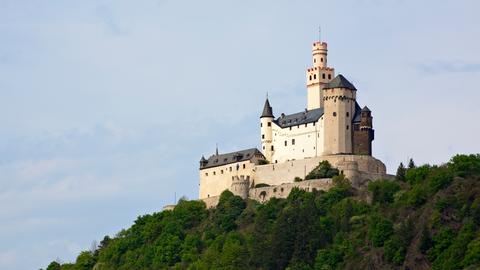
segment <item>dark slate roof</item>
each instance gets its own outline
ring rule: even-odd
[[[287,115],[283,115],[275,120],[274,121],[276,124],[282,128],[285,128],[298,125],[306,124],[318,121],[320,117],[324,114],[324,109],[322,108],[316,108],[318,109],[308,110],[293,114]]]
[[[273,111],[271,106],[270,105],[268,98],[267,98],[265,102],[264,107],[262,114],[260,118],[267,117],[274,117],[273,115]]]
[[[324,89],[339,88],[344,88],[352,90],[357,90],[352,83],[349,82],[343,75],[339,74],[327,84],[324,88]]]
[[[365,107],[361,110],[364,112],[371,112],[371,111],[367,106],[363,106]]]
[[[355,111],[353,119],[352,117],[352,122],[361,122],[361,110],[362,110],[358,103],[356,101],[355,103]]]
[[[255,148],[250,148],[252,149],[248,149],[229,153],[217,155],[213,155],[209,157],[206,163],[203,163],[206,165],[201,166],[200,169],[204,169],[209,168],[221,166],[237,162],[246,161],[251,159],[256,155],[263,155],[259,150]]]

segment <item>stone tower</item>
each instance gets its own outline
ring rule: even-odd
[[[264,106],[262,114],[260,118],[261,126],[261,136],[262,152],[266,159],[271,162],[274,151],[275,150],[272,143],[272,123],[274,119],[273,112],[272,108],[267,97]]]
[[[323,107],[324,102],[322,89],[334,76],[334,69],[327,66],[327,43],[321,41],[313,43],[312,49],[313,63],[313,67],[307,69],[306,75],[307,87],[307,109],[310,110]]]
[[[242,197],[244,199],[248,198],[249,191],[250,185],[250,176],[245,176],[241,175],[243,176],[233,176],[232,178],[232,182],[230,190],[234,195]]]
[[[352,118],[355,112],[356,96],[356,89],[346,78],[339,74],[338,76],[325,86],[323,90],[324,110],[324,155],[341,154],[352,154]]]
[[[366,106],[360,111],[360,123],[354,126],[353,137],[353,153],[360,155],[372,155],[372,142],[374,139],[374,132],[372,123],[373,118],[371,115],[371,110]]]

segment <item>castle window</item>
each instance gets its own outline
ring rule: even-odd
[[[325,79],[325,73],[323,73],[322,76],[323,79]]]
[[[349,112],[346,112],[346,117],[349,117]]]
[[[292,127],[290,127],[289,130],[292,130]]]
[[[316,59],[314,57],[314,63],[316,63]]]
[[[287,146],[287,141],[286,142],[285,140],[284,145]]]
[[[314,74],[314,79],[316,79],[316,74]]]
[[[232,167],[229,167],[229,171],[232,172]]]
[[[274,146],[272,144],[271,149],[271,151],[274,151]]]
[[[328,74],[328,79],[331,79],[331,74]]]
[[[246,167],[246,164],[243,164],[243,169],[247,168]]]
[[[316,124],[316,122],[313,122],[313,126],[317,125]]]
[[[306,128],[308,124],[305,124],[305,126]]]
[[[236,169],[238,171],[240,166],[238,165],[240,164],[237,164]]]
[[[295,139],[292,139],[292,145],[295,145]]]
[[[221,170],[221,174],[224,174],[224,170]]]
[[[321,58],[321,62],[323,62],[323,58]]]
[[[278,163],[278,160],[275,160],[275,163]]]
[[[335,112],[333,112],[333,116],[336,117],[337,115],[337,113]]]
[[[261,127],[263,127],[263,124],[261,122]]]
[[[347,124],[346,129],[349,130],[349,125],[348,126]]]
[[[268,122],[267,125],[269,128],[271,126],[271,122]]]
[[[208,173],[205,173],[205,176],[208,176]]]
[[[265,135],[263,133],[262,135],[262,139],[265,139]]]
[[[265,146],[263,146],[263,150],[265,150]]]
[[[216,175],[216,172],[214,170],[213,175]]]
[[[310,80],[312,80],[312,76],[310,74],[309,79]]]

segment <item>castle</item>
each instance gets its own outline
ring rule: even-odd
[[[273,197],[286,197],[293,186],[307,190],[320,189],[326,190],[331,187],[331,179],[318,179],[298,182],[298,178],[303,178],[318,165],[320,161],[326,160],[341,171],[354,185],[359,185],[366,181],[392,177],[386,174],[386,167],[381,161],[372,157],[372,143],[374,136],[371,111],[365,105],[362,109],[356,101],[357,90],[353,84],[340,74],[335,77],[335,69],[327,65],[327,42],[314,42],[312,48],[313,66],[306,70],[307,107],[303,111],[287,115],[282,113],[276,119],[267,96],[260,119],[261,151],[255,148],[223,154],[216,153],[207,159],[203,155],[200,161],[200,179],[199,198],[203,200],[210,206],[214,206],[221,192],[227,189],[244,198],[250,198],[263,201]]]

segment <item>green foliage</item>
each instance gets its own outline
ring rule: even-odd
[[[369,182],[368,186],[368,190],[372,193],[372,202],[374,203],[378,203],[383,204],[392,203],[394,200],[394,194],[398,191],[400,190],[400,186],[396,183],[388,180],[381,180],[377,181]]]
[[[412,169],[417,167],[416,166],[412,158],[410,158],[409,161],[408,165],[408,169]]]
[[[439,166],[411,166],[405,176],[405,182],[393,181],[377,181],[359,189],[351,187],[344,175],[332,176],[335,185],[328,192],[320,191],[307,192],[295,187],[286,199],[272,199],[262,204],[251,200],[246,202],[228,191],[222,193],[216,208],[207,210],[203,202],[180,200],[174,211],[167,211],[138,217],[130,228],[121,231],[113,237],[104,237],[95,252],[82,252],[74,264],[60,264],[52,262],[46,270],[77,270],[81,269],[110,270],[197,269],[286,269],[294,270],[335,269],[415,269],[418,261],[435,269],[474,269],[480,266],[480,237],[478,230],[480,223],[480,174],[477,167],[478,155],[455,156],[449,163]],[[323,163],[323,167],[316,171],[323,174],[332,168]],[[364,202],[370,191],[373,203]]]
[[[88,251],[84,251],[80,253],[80,254],[77,258],[75,264],[75,269],[78,270],[91,270],[95,264],[96,262],[94,257],[92,253]]]
[[[452,270],[461,268],[461,263],[466,251],[468,245],[475,235],[475,227],[473,222],[467,222],[462,228],[454,240],[448,239],[451,243],[451,245],[438,255],[436,259],[433,263],[433,269]]]
[[[396,236],[393,236],[393,237],[386,241],[384,246],[385,252],[384,254],[387,261],[392,262],[398,265],[401,265],[404,261],[405,260],[406,248],[400,237]]]
[[[58,262],[54,261],[50,263],[46,269],[47,270],[61,270],[61,266]]]
[[[351,184],[348,178],[346,178],[344,174],[340,174],[332,177],[332,181],[334,185],[335,186],[341,188],[349,189],[351,186]]]
[[[417,184],[425,180],[430,171],[431,166],[427,165],[423,165],[423,166],[411,168],[407,170],[405,178],[406,181],[411,184]]]
[[[480,174],[480,154],[474,154],[476,155],[470,154],[472,155],[457,155],[452,158],[448,164],[448,166],[452,171],[455,175],[459,176],[464,177],[471,175],[476,175]]]
[[[393,224],[390,220],[380,216],[372,216],[370,223],[368,235],[374,246],[379,247],[383,246],[385,241],[393,234]]]
[[[331,178],[337,175],[339,175],[339,170],[335,168],[334,169],[328,161],[321,161],[318,166],[309,173],[305,178],[305,180],[316,179],[327,178]]]
[[[477,234],[477,235],[476,239],[472,241],[468,244],[465,256],[461,264],[464,268],[470,265],[475,265],[479,266],[480,264],[480,234]]]
[[[396,180],[401,181],[405,181],[406,168],[405,167],[403,163],[401,162],[398,168],[397,169],[396,176]]]

